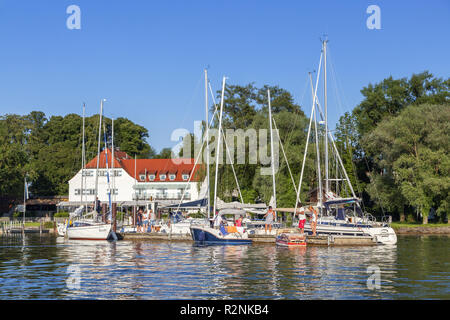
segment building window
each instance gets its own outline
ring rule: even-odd
[[[187,181],[189,179],[189,175],[187,174],[183,174],[182,176],[183,180]]]
[[[83,171],[82,175],[86,177],[89,176],[93,176],[93,171],[91,170],[83,170]]]
[[[150,174],[149,176],[149,180],[152,181],[155,179],[155,175],[154,174]]]
[[[108,194],[110,190],[111,192],[111,194],[114,195],[118,195],[118,189],[116,188],[114,189],[108,190]]]
[[[86,195],[94,195],[95,193],[95,189],[83,189],[83,194]],[[75,195],[80,195],[81,193],[81,189],[75,189]]]
[[[145,174],[141,174],[139,177],[141,181],[144,181],[145,179]]]
[[[160,174],[159,178],[161,179],[159,180],[165,180],[166,178],[166,174]]]
[[[114,170],[114,176],[118,177],[121,176],[122,176],[122,171],[120,170]]]
[[[174,179],[175,181],[175,176],[176,178],[175,174],[170,174],[169,177],[169,179],[173,181]]]

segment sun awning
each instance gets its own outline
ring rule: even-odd
[[[187,202],[180,204],[175,204],[162,207],[160,208],[172,208],[176,209],[179,207],[180,209],[195,208],[206,207],[207,205],[207,199],[205,198],[197,200],[188,202]]]

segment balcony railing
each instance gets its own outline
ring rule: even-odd
[[[187,200],[191,200],[191,196],[189,194],[185,194],[183,198],[181,194],[158,194],[154,195],[138,194],[133,194],[132,199],[135,200],[182,200],[180,199]]]

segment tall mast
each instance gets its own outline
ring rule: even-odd
[[[23,214],[23,226],[25,226],[25,222],[26,206],[26,201],[28,197],[27,183],[26,179],[26,175],[25,173],[24,182],[24,200],[23,211],[24,209]]]
[[[114,193],[115,187],[115,180],[114,163],[115,159],[114,154],[114,148],[115,150],[114,143],[114,120],[112,117],[112,139],[111,143],[112,147],[112,161],[111,168],[112,174],[111,178],[112,182],[112,196],[114,202],[115,200],[115,191]]]
[[[270,127],[271,147],[271,161],[273,189],[274,204],[274,208],[276,208],[277,207],[276,194],[275,173],[274,160],[274,150],[273,141],[274,143],[273,136],[272,122],[271,103],[270,91],[269,89],[267,90],[268,96],[268,100],[269,120]]]
[[[99,120],[99,128],[98,143],[97,162],[96,172],[95,187],[95,193],[94,200],[95,202],[98,195],[98,174],[100,159],[100,151],[101,139],[102,123],[103,103],[105,100],[106,99],[102,99],[101,102]]]
[[[328,193],[329,191],[329,178],[328,157],[328,129],[327,108],[327,50],[327,44],[328,40],[324,39],[326,40],[323,40],[324,62],[324,102],[325,124],[325,177],[325,192]]]
[[[214,196],[214,200],[213,213],[215,216],[216,208],[217,189],[218,175],[219,155],[220,155],[221,135],[221,129],[223,112],[224,96],[226,77],[223,77],[222,92],[220,111],[219,122],[218,135],[216,153],[216,160],[215,177]]]
[[[85,103],[83,103],[83,109],[82,128],[82,157],[81,180],[81,188],[80,193],[81,203],[83,206],[84,185],[85,173],[84,175],[85,161]],[[86,212],[86,207],[84,211]]]
[[[207,183],[207,214],[208,220],[210,217],[210,180],[209,167],[210,163],[209,158],[210,154],[209,153],[209,120],[208,99],[208,80],[207,69],[204,70],[205,74],[205,110],[206,120],[205,124],[206,132],[206,151],[207,155],[206,157],[206,161],[207,167],[206,165]]]
[[[311,115],[314,119],[315,136],[316,146],[317,164],[318,186],[318,196],[319,208],[323,207],[322,206],[323,200],[323,192],[321,174],[320,158],[319,141],[318,132],[317,128],[316,105],[314,105],[312,115]],[[311,85],[312,94],[314,95],[314,89],[313,84],[312,77],[311,73],[309,73]]]
[[[321,54],[319,62],[319,67],[317,74],[315,90],[314,94],[313,99],[311,114],[309,123],[307,136],[304,153],[303,156],[303,160],[297,192],[294,213],[298,212],[297,211],[298,203],[300,199],[300,194],[303,177],[304,169],[305,168],[306,156],[308,148],[309,140],[311,129],[311,124],[312,124],[314,108],[316,103],[316,96],[321,67],[322,59],[322,54]]]
[[[137,166],[136,153],[135,156],[134,173],[135,182],[134,180],[134,186],[135,202],[134,217],[134,221],[136,221],[136,213],[138,200],[137,197],[137,176],[136,174],[137,170]]]
[[[106,127],[104,127],[104,135],[105,153],[105,158],[106,170],[107,184],[108,194],[109,206],[109,210],[110,214],[107,216],[111,215],[112,202],[111,197],[111,188],[109,171],[108,158],[108,151],[106,135]]]

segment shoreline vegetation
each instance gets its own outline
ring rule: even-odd
[[[398,222],[394,222],[390,225],[395,231],[399,235],[450,235],[450,224],[446,223],[430,223],[425,225],[418,223]]]
[[[395,79],[391,76],[377,83],[369,84],[361,90],[363,98],[359,105],[341,116],[334,131],[336,145],[341,155],[342,161],[358,197],[362,199],[365,210],[379,219],[388,211],[394,221],[415,221],[429,228],[428,221],[446,222],[450,204],[450,79],[437,78],[426,71],[406,78]],[[13,197],[19,205],[24,193],[24,176],[31,184],[29,190],[33,196],[68,195],[68,181],[78,172],[81,161],[81,142],[82,118],[76,114],[48,117],[41,111],[33,111],[27,115],[8,114],[0,116],[0,214],[7,212],[8,206],[2,208],[3,203],[8,204],[7,199]],[[277,86],[256,87],[253,83],[245,85],[227,84],[224,99],[224,127],[242,131],[237,136],[246,139],[244,130],[268,129],[267,89],[271,91],[271,107],[290,168],[282,157],[276,178],[278,207],[292,207],[295,203],[296,195],[290,176],[299,177],[302,164],[309,118],[304,112],[308,107],[295,102],[291,93]],[[238,154],[234,153],[235,173],[240,184],[243,201],[249,203],[260,201],[269,203],[273,192],[271,175],[260,175],[261,164],[250,162],[250,143],[245,143],[245,163],[237,163]],[[148,129],[125,118],[116,118],[115,123],[115,145],[131,156],[139,158],[171,158],[170,148],[164,148],[158,155],[146,140],[152,133]],[[220,165],[218,169],[219,180],[217,194],[223,201],[238,201],[234,173],[229,165]],[[318,187],[314,165],[316,144],[310,142],[306,160],[307,164],[301,189],[301,202],[308,202],[307,195]],[[90,159],[96,155],[97,142],[98,114],[86,118],[86,157]],[[192,139],[192,134],[187,134],[182,144],[191,145],[189,155],[180,152],[179,156],[186,158],[196,158],[198,139]],[[337,186],[333,183],[332,188],[338,187],[343,198],[351,194],[344,184]],[[111,119],[104,117],[107,135],[111,139]],[[332,165],[330,176],[340,175]],[[319,127],[319,138],[323,137],[324,129]],[[201,169],[199,179],[203,179],[205,174]],[[400,229],[409,227],[402,224]]]

